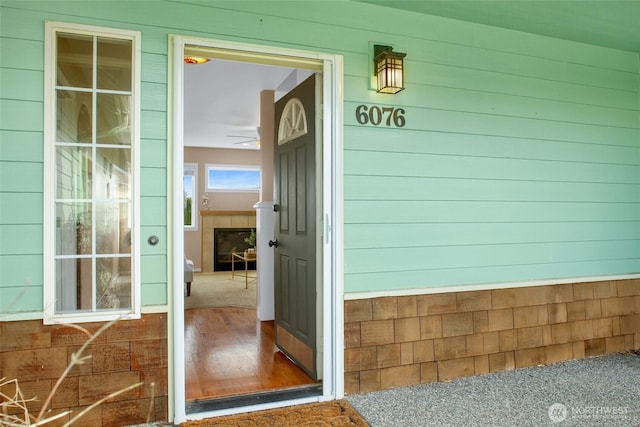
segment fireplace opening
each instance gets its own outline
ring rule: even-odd
[[[251,235],[252,228],[214,228],[214,235],[213,271],[231,271],[232,253],[242,253],[251,246],[244,241]],[[249,262],[248,269],[255,270],[256,268],[255,260]],[[243,264],[242,269],[245,269]]]

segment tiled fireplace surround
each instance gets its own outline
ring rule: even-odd
[[[491,290],[349,300],[345,301],[345,392],[349,394],[451,379],[562,361],[640,348],[640,279],[632,279]]]

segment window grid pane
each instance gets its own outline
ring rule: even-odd
[[[56,139],[56,200],[55,204],[56,220],[56,293],[55,313],[62,313],[129,309],[133,307],[131,257],[131,196],[132,186],[131,155],[133,141],[131,125],[133,41],[64,33],[57,36]]]

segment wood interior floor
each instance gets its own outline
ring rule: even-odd
[[[185,310],[186,401],[191,401],[244,394],[317,383],[274,347],[274,321],[261,322],[256,319],[256,308],[224,307],[222,308],[198,308]]]

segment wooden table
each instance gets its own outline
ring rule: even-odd
[[[232,278],[234,278],[235,270],[235,264],[236,258],[244,262],[245,268],[245,289],[248,289],[248,261],[256,261],[257,257],[255,252],[253,253],[245,253],[241,254],[233,252],[232,255]]]

